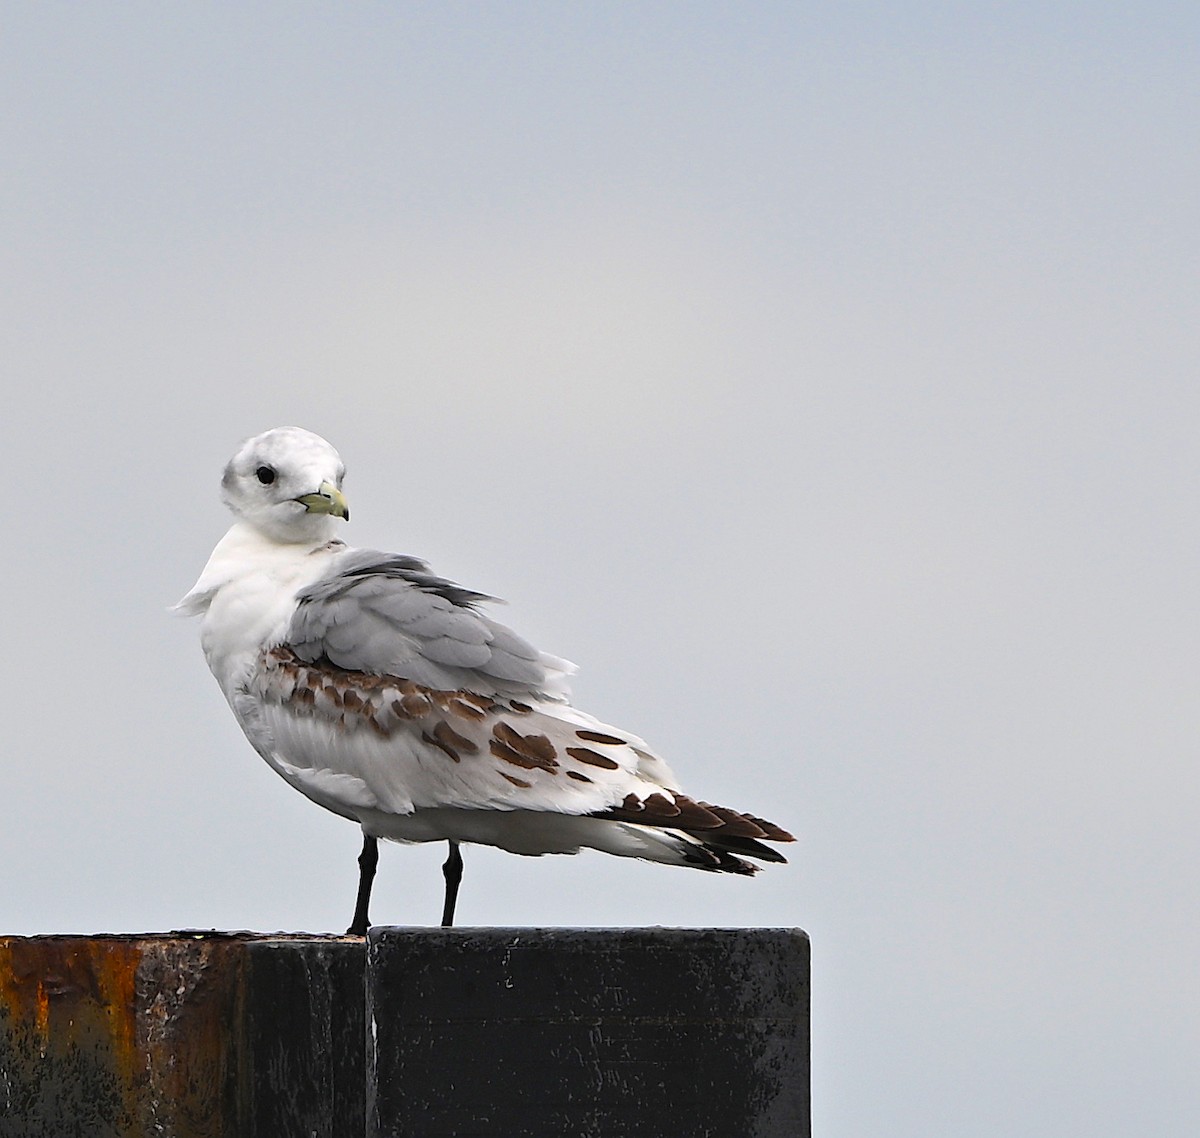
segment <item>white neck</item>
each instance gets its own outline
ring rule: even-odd
[[[217,544],[197,582],[173,609],[183,615],[204,615],[200,638],[209,666],[228,696],[254,666],[261,649],[280,643],[296,609],[295,592],[323,577],[332,559],[346,549],[342,542],[284,543],[274,541],[246,522],[236,522]]]

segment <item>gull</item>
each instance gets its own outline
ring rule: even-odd
[[[574,854],[582,848],[715,872],[750,875],[759,869],[751,860],[785,862],[783,855],[763,842],[792,842],[794,837],[770,821],[686,796],[666,762],[637,737],[572,707],[566,681],[574,665],[538,650],[481,610],[492,598],[437,576],[419,558],[348,546],[335,535],[350,513],[342,489],[345,467],[337,451],[324,438],[298,427],[279,427],[245,440],[224,469],[220,494],[236,519],[212,553],[196,584],[173,608],[182,615],[202,617],[200,639],[206,660],[248,741],[274,771],[314,802],[362,827],[356,910],[347,934],[365,936],[380,839],[408,843],[448,841],[442,926],[452,926],[462,871],[461,843],[485,844],[523,855]]]

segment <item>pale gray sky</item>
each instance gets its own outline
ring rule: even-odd
[[[474,924],[801,925],[814,939],[814,1120],[824,1138],[1193,1135],[1200,1123],[1197,681],[1197,94],[1195,5],[1063,4],[1032,4],[527,4],[9,4],[0,48],[5,404],[0,422],[13,526],[4,577],[8,719],[0,778],[3,932],[345,928],[352,911],[357,833],[286,788],[245,743],[202,662],[195,625],[168,616],[228,523],[216,496],[220,469],[242,436],[290,422],[324,433],[347,459],[353,542],[427,556],[440,572],[511,601],[502,619],[580,666],[578,704],[651,740],[699,796],[770,816],[799,834],[792,865],[733,880],[590,855],[530,860],[469,848],[459,918]],[[385,849],[372,913],[380,923],[433,923],[438,916],[442,849]]]

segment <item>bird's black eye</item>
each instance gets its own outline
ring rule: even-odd
[[[261,484],[268,485],[272,484],[276,478],[276,472],[272,467],[263,465],[257,468],[256,475]]]

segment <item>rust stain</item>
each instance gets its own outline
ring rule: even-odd
[[[93,946],[92,970],[97,982],[98,995],[106,1017],[110,1042],[119,1067],[131,1077],[140,1062],[136,1047],[135,1013],[135,978],[140,956],[136,948],[126,945],[112,945],[107,952],[96,953]]]
[[[140,957],[139,943],[115,938],[54,937],[32,938],[0,938],[0,1006],[5,1014],[8,1045],[20,1070],[10,1074],[30,1087],[58,1087],[67,1070],[87,1066],[112,1102],[109,1111],[129,1125],[118,1133],[135,1133],[137,1090],[144,1063],[137,1044],[135,986],[134,978]]]
[[[73,1024],[95,1012],[127,1018],[132,1009],[132,969],[136,967],[137,950],[127,943],[89,938],[0,938],[0,1000],[14,1022],[32,1024],[43,1040],[53,1031],[71,1039]]]
[[[309,936],[198,933],[94,937],[0,937],[0,1134],[19,1133],[4,1126],[29,1111],[54,1115],[37,1133],[103,1134],[112,1138],[141,1138],[154,1134],[183,1138],[243,1138],[263,1103],[256,1097],[268,1087],[273,1095],[282,1072],[272,1064],[261,1065],[253,1024],[262,1024],[249,941],[314,940]],[[292,1099],[280,1098],[281,1109],[295,1110]],[[287,1000],[291,991],[280,990],[273,998]],[[277,1134],[300,1132],[281,1127]]]
[[[186,1134],[209,1134],[203,1120],[224,1112],[212,1108],[219,1102],[237,1061],[237,1041],[232,1026],[241,1019],[237,1011],[242,992],[244,954],[238,941],[211,940],[169,941],[148,945],[138,971],[139,1044],[148,1059],[148,1101],[156,1106],[168,1103],[177,1117],[187,1122]]]
[[[45,983],[40,978],[35,985],[35,1003],[37,1032],[43,1043],[49,1038],[49,997]]]
[[[242,945],[232,938],[0,937],[0,1040],[15,1068],[5,1074],[37,1095],[40,1089],[65,1086],[71,1072],[85,1066],[103,1092],[105,1117],[117,1125],[113,1133],[134,1138],[149,1133],[171,1133],[183,1138],[220,1138],[230,1104],[224,1103],[238,1059],[238,1006],[244,974]]]

